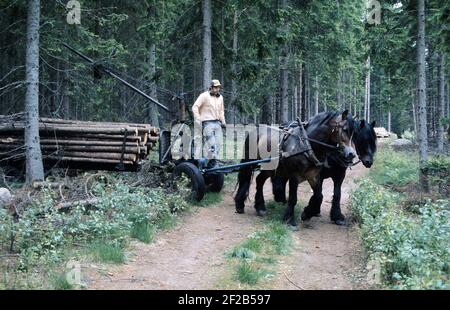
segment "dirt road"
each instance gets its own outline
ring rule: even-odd
[[[239,215],[234,212],[233,194],[231,189],[223,193],[224,199],[220,206],[209,208],[201,208],[191,214],[185,215],[175,229],[160,233],[152,244],[133,243],[128,255],[126,264],[117,266],[90,264],[83,266],[83,280],[90,289],[220,289],[220,279],[226,271],[226,251],[239,243],[264,224],[263,220],[255,216],[255,212],[249,201],[246,215]],[[300,231],[292,232],[294,243],[293,250],[279,262],[277,275],[271,280],[270,287],[274,289],[365,289],[364,270],[362,264],[361,251],[356,230],[353,226],[338,227],[330,222],[329,213],[333,191],[332,180],[326,180],[324,186],[324,203],[322,207],[322,217],[313,219],[306,225],[301,224]],[[353,179],[362,177],[367,171],[361,164],[349,172],[342,189],[342,207],[344,214],[347,213],[348,195],[354,184]],[[299,189],[300,204],[305,205],[312,193],[305,182]],[[265,188],[265,198],[271,200],[271,183],[267,182]],[[250,198],[253,200],[255,190],[253,185]]]

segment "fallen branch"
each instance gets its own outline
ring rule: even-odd
[[[94,205],[100,201],[96,198],[91,198],[93,199],[82,200],[69,202],[61,203],[55,206],[56,209],[61,210],[67,210],[72,208],[76,206],[87,206]]]
[[[0,259],[7,258],[13,258],[20,257],[20,255],[18,254],[7,254],[3,255],[0,255]]]
[[[56,182],[49,182],[35,181],[34,183],[33,181],[32,187],[35,189],[39,189],[46,188],[57,189],[63,186],[63,187],[67,187],[66,186],[64,183]]]
[[[301,290],[305,290],[304,288],[294,282],[287,276],[285,272],[283,272],[284,275],[289,282],[297,288]]]

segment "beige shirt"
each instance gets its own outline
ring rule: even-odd
[[[225,120],[224,111],[224,103],[223,98],[220,94],[220,97],[211,96],[209,91],[208,91],[201,94],[198,98],[194,104],[192,108],[195,122],[200,122],[214,120],[221,120],[222,124],[226,124]]]

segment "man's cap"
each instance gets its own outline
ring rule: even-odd
[[[222,86],[219,80],[212,80],[211,82],[211,86],[214,87]]]

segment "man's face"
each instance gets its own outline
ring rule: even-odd
[[[211,92],[215,95],[220,93],[221,87],[219,86],[213,86],[211,90]]]

